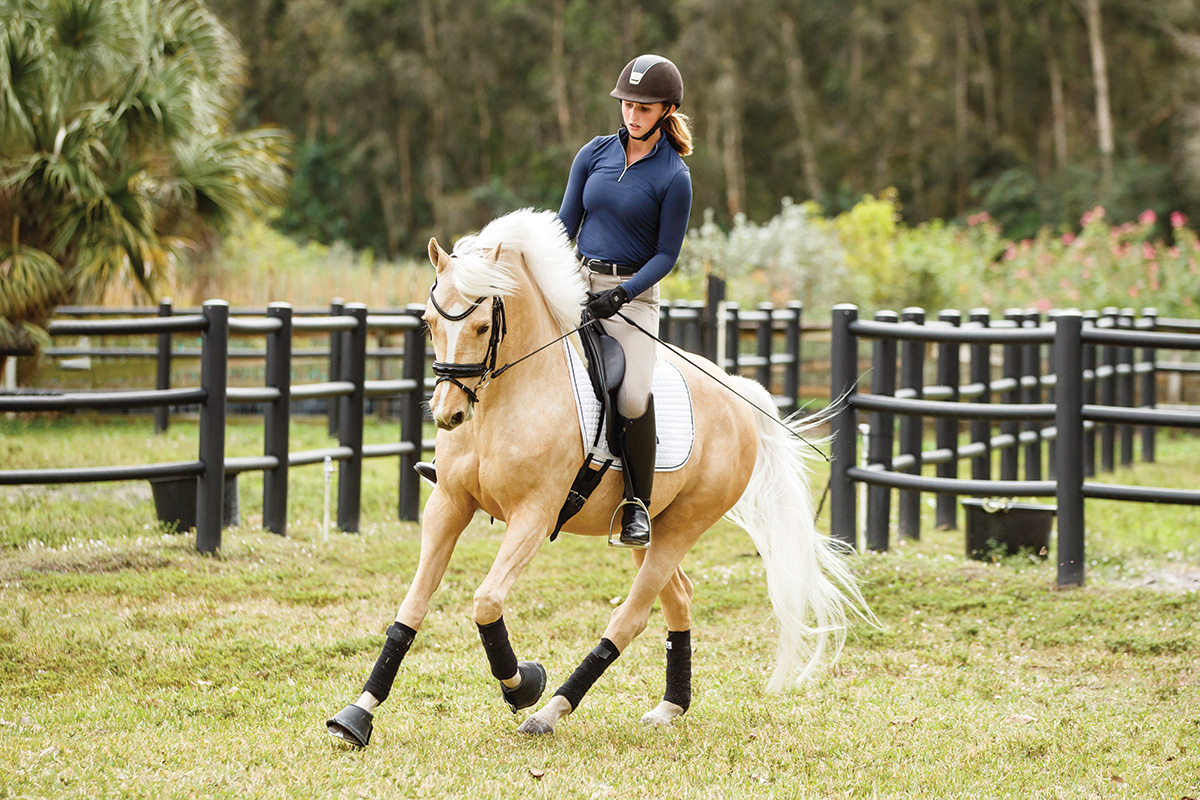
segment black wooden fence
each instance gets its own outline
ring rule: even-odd
[[[400,457],[399,518],[409,521],[418,518],[420,484],[411,466],[434,445],[423,437],[423,401],[432,386],[427,363],[430,358],[420,327],[420,305],[372,315],[364,305],[334,301],[329,310],[296,312],[286,303],[271,304],[265,313],[231,309],[225,301],[213,300],[197,312],[176,312],[168,301],[134,315],[127,309],[61,308],[63,317],[93,316],[101,319],[57,319],[48,326],[51,337],[151,337],[156,347],[50,347],[45,354],[58,358],[156,358],[156,389],[0,395],[0,413],[84,410],[152,410],[157,431],[168,430],[171,408],[198,408],[199,442],[196,460],[138,465],[29,470],[0,470],[0,485],[45,484],[196,478],[196,547],[208,553],[220,548],[226,477],[252,471],[263,471],[263,528],[286,534],[289,468],[332,461],[338,464],[337,526],[345,532],[359,530],[363,459]],[[767,385],[782,388],[775,401],[786,412],[800,408],[802,319],[799,303],[780,308],[761,306],[749,312],[717,303],[668,303],[663,305],[660,337],[667,341],[708,355],[731,371],[746,371]],[[339,438],[336,446],[291,452],[287,429],[295,406],[306,401],[326,402],[331,432]],[[263,455],[233,458],[225,456],[225,429],[228,406],[253,406],[264,415]],[[370,445],[362,444],[367,400],[395,399],[399,402],[400,441]],[[230,358],[264,359],[263,386],[227,386]],[[328,359],[328,381],[293,384],[294,360],[304,356]],[[171,387],[172,360],[198,357],[200,364],[199,387]],[[402,378],[367,380],[368,359],[401,359]],[[293,349],[294,338],[328,335],[329,348]],[[372,336],[403,336],[403,349],[367,347]],[[265,347],[230,349],[230,337],[263,337]],[[179,335],[201,335],[200,348],[177,350],[173,345]]]
[[[220,548],[226,475],[250,471],[264,472],[263,527],[280,534],[286,533],[288,468],[323,462],[327,457],[339,463],[337,525],[346,532],[359,530],[362,459],[400,456],[402,476],[412,475],[411,467],[429,445],[421,440],[425,345],[416,315],[368,315],[365,305],[348,303],[338,316],[296,318],[289,304],[272,304],[263,317],[231,317],[228,304],[218,300],[205,303],[201,313],[130,319],[58,320],[48,326],[51,336],[153,335],[160,338],[183,333],[202,334],[200,387],[39,395],[0,396],[0,411],[34,412],[91,409],[105,410],[193,405],[199,408],[199,446],[196,460],[125,466],[0,471],[0,485],[72,483],[196,477],[196,547],[206,553]],[[337,446],[294,453],[289,447],[288,431],[292,402],[303,399],[331,399],[339,404]],[[292,336],[299,332],[337,334],[338,370],[327,382],[292,385]],[[405,365],[405,378],[389,381],[365,380],[366,338],[369,329],[403,331],[409,352],[422,354]],[[225,431],[227,406],[246,403],[265,404],[263,456],[225,458]],[[265,385],[261,387],[227,387],[230,336],[265,336]],[[401,433],[398,443],[363,445],[364,404],[366,396],[402,398]],[[399,504],[401,518],[415,520],[418,514],[419,487],[415,478],[401,480]]]
[[[897,527],[900,536],[919,537],[920,492],[937,492],[936,517],[939,526],[956,527],[956,496],[1056,497],[1058,522],[1058,584],[1077,585],[1084,581],[1084,498],[1200,505],[1200,491],[1128,486],[1088,481],[1098,470],[1112,471],[1118,450],[1121,465],[1134,463],[1135,435],[1140,427],[1143,460],[1153,461],[1157,426],[1200,429],[1200,414],[1191,409],[1158,409],[1157,375],[1164,370],[1193,371],[1192,365],[1157,362],[1159,349],[1200,351],[1200,324],[1181,320],[1159,320],[1151,309],[1136,318],[1132,310],[1105,309],[1102,313],[1062,311],[1044,322],[1038,312],[1012,311],[994,322],[987,311],[973,311],[965,324],[958,312],[942,312],[937,322],[927,322],[921,309],[877,313],[873,321],[858,320],[856,306],[842,305],[833,308],[831,396],[842,401],[832,419],[833,461],[830,489],[832,533],[851,546],[858,544],[856,484],[867,484],[865,547],[875,550],[888,549],[892,490],[898,490]],[[859,341],[873,342],[869,393],[860,386]],[[926,352],[929,345],[937,345],[936,383],[926,385]],[[923,450],[924,417],[935,419],[935,450]],[[859,465],[857,443],[862,427],[869,431],[864,463]],[[959,371],[965,347],[970,372],[964,384]],[[970,479],[958,478],[958,464],[970,460]],[[999,476],[992,476],[993,452],[998,452]],[[936,476],[921,475],[925,465],[936,465]],[[968,442],[960,441],[963,421],[967,423]],[[859,414],[867,415],[869,424],[859,427]]]

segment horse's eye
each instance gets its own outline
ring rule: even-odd
[[[487,322],[476,326],[476,331],[479,336],[485,335],[489,332],[490,326]]]

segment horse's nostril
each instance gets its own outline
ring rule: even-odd
[[[451,425],[456,427],[464,422],[465,418],[465,414],[460,411],[453,414],[450,420]]]

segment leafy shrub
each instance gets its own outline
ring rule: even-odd
[[[852,302],[867,310],[916,306],[933,313],[943,308],[969,309],[1054,308],[1153,307],[1166,317],[1196,317],[1200,300],[1200,240],[1179,211],[1162,218],[1153,210],[1145,210],[1133,221],[1110,226],[1106,210],[1099,205],[1083,213],[1076,226],[1043,226],[1028,238],[1006,238],[999,223],[987,213],[971,214],[963,225],[935,220],[911,228],[902,223],[894,189],[875,197],[868,195],[847,211],[827,219],[814,204],[785,204],[779,215],[760,226],[740,216],[727,234],[706,213],[705,222],[688,236],[678,269],[668,280],[672,297],[702,297],[704,275],[718,274],[729,280],[728,297],[744,304],[799,299],[819,313],[836,303]]]
[[[664,296],[698,298],[703,296],[704,277],[712,272],[728,281],[727,298],[747,306],[766,301],[779,303],[799,299],[809,306],[822,307],[838,301],[833,299],[849,289],[847,256],[836,233],[814,204],[796,204],[785,197],[780,213],[762,225],[749,221],[743,214],[736,217],[732,230],[726,233],[714,222],[712,211],[706,212],[703,224],[690,232],[676,268],[664,286]]]

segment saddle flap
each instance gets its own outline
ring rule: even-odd
[[[602,334],[599,338],[601,353],[601,361],[603,365],[603,387],[606,392],[614,392],[619,388],[623,380],[626,365],[624,351],[618,340],[611,336]]]
[[[618,341],[593,325],[580,330],[581,339],[587,359],[588,373],[598,400],[604,405],[606,395],[617,390],[620,386],[623,379],[625,368],[625,358],[623,349]]]

